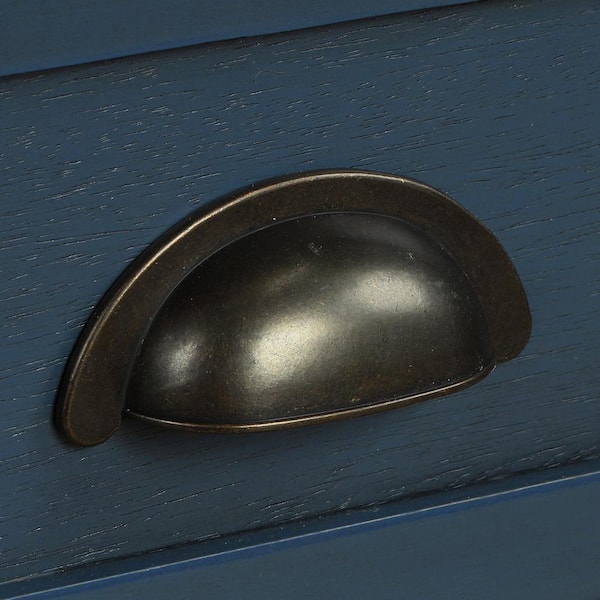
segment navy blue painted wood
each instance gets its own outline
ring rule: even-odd
[[[600,6],[594,0],[546,2],[488,2],[325,29],[210,46],[0,80],[0,166],[2,181],[0,252],[1,287],[0,519],[1,581],[23,579],[63,568],[454,486],[598,455],[600,434],[598,351],[599,265],[600,105],[596,99],[600,78]],[[200,204],[254,181],[305,169],[357,166],[419,178],[451,194],[492,228],[516,263],[530,298],[534,321],[533,337],[523,356],[497,370],[485,382],[457,396],[355,421],[254,436],[193,436],[128,422],[109,443],[94,449],[75,449],[63,443],[50,425],[54,394],[68,354],[93,306],[126,264],[161,232]]]
[[[263,0],[250,2],[238,0],[222,0],[218,2],[191,0],[122,0],[83,2],[76,0],[0,0],[0,76],[70,65],[233,38],[287,31],[351,20],[453,4],[463,4],[475,0],[373,0],[366,2],[359,0],[305,0],[289,3],[282,0]]]
[[[445,494],[325,518],[296,525],[140,557],[24,584],[0,587],[0,596],[33,599],[80,598],[88,600],[154,598],[186,599],[195,596],[208,600],[284,598],[292,600],[344,598],[361,600],[408,599],[474,599],[596,599],[600,594],[600,521],[597,516],[600,499],[600,473],[597,462],[525,476]]]

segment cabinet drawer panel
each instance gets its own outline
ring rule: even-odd
[[[598,342],[600,107],[596,100],[600,74],[600,7],[591,0],[572,4],[551,0],[544,2],[492,2],[411,14],[329,28],[199,47],[0,80],[0,171],[2,175],[2,433],[0,451],[5,494],[2,499],[2,581],[214,536],[564,463],[599,453]],[[524,354],[467,392],[389,413],[302,429],[245,436],[195,435],[164,431],[129,421],[107,444],[90,449],[73,448],[62,441],[50,423],[55,392],[69,352],[90,311],[117,275],[149,242],[196,207],[257,180],[303,170],[337,167],[379,170],[418,178],[449,193],[491,227],[516,263],[530,299],[534,323],[533,336]]]

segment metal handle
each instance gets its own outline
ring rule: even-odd
[[[526,296],[513,265],[495,237],[476,218],[445,195],[419,182],[382,174],[344,171],[311,173],[263,184],[191,215],[142,254],[116,282],[89,321],[70,359],[57,400],[57,420],[69,439],[83,445],[99,444],[115,432],[123,413],[169,427],[213,432],[274,429],[365,414],[457,391],[483,378],[497,363],[515,357],[529,340],[531,321]]]

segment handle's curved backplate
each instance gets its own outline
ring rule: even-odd
[[[388,175],[351,171],[309,173],[263,184],[196,212],[153,244],[125,271],[98,306],[82,334],[68,364],[57,400],[57,423],[72,441],[85,445],[99,444],[115,432],[124,412],[165,426],[207,431],[241,431],[280,428],[371,412],[452,392],[480,380],[499,362],[519,354],[529,339],[531,322],[526,296],[514,266],[494,236],[475,217],[445,195],[421,183]]]

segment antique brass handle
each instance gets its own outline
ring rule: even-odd
[[[514,267],[498,241],[475,217],[445,195],[421,183],[389,175],[352,171],[309,173],[262,184],[192,214],[143,253],[116,282],[91,317],[71,355],[57,399],[57,422],[71,441],[88,446],[107,440],[118,427],[123,413],[169,427],[213,432],[275,429],[369,413],[449,393],[475,383],[492,370],[496,363],[516,356],[529,340],[531,321],[526,296]]]

